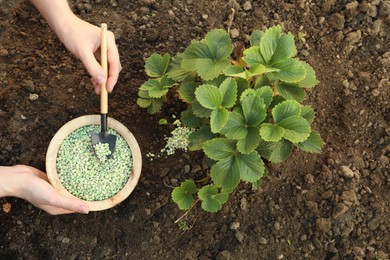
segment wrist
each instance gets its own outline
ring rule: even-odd
[[[23,184],[24,177],[22,176],[24,175],[23,170],[21,165],[19,166],[0,166],[0,197],[8,197],[6,196],[17,197],[22,198]]]

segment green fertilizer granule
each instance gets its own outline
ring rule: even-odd
[[[65,189],[73,195],[81,199],[89,201],[100,201],[111,197],[118,193],[123,188],[127,182],[132,168],[132,158],[131,151],[126,141],[114,129],[108,129],[108,133],[116,135],[116,144],[114,153],[110,159],[106,159],[107,148],[103,145],[97,145],[97,153],[95,153],[92,143],[92,135],[100,132],[100,126],[96,125],[87,125],[76,130],[66,137],[62,143],[58,152],[56,163],[58,176]]]

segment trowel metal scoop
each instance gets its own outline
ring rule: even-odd
[[[111,154],[107,155],[107,159],[110,159],[115,150],[116,140],[116,136],[107,132],[107,124],[108,102],[108,93],[106,88],[106,84],[104,84],[101,89],[100,94],[100,100],[101,122],[101,132],[98,134],[92,134],[92,141],[93,146],[94,150],[97,143],[108,144]],[[107,53],[107,24],[104,23],[100,25],[102,30],[101,43],[101,65],[103,68],[106,78],[108,74]]]

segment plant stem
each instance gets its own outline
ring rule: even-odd
[[[197,199],[193,204],[190,209],[189,209],[181,216],[174,222],[176,224],[177,223],[182,219],[189,214],[189,213],[200,200],[201,199]]]
[[[231,8],[232,13],[230,14],[229,19],[228,29],[227,29],[229,36],[230,34],[230,30],[234,19],[235,13],[235,9],[233,8]]]

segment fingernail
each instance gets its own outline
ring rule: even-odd
[[[101,75],[99,75],[96,79],[96,80],[99,84],[103,84],[105,80],[105,77]]]
[[[80,206],[78,211],[80,212],[78,213],[87,214],[89,213],[89,210],[86,206],[82,205]]]

